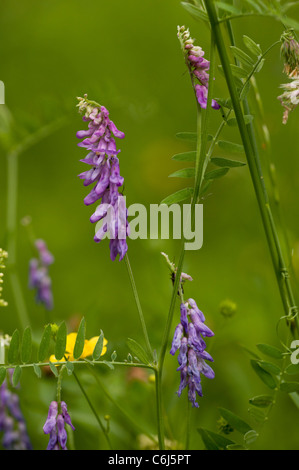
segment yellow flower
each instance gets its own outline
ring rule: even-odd
[[[65,357],[58,361],[54,355],[50,355],[49,361],[53,363],[58,362],[65,362],[66,359],[70,361],[74,361],[73,353],[77,336],[77,333],[70,333],[67,337],[65,355]],[[79,359],[82,359],[92,355],[96,344],[100,336],[95,336],[89,340],[85,340],[84,347],[83,351]],[[108,341],[104,337],[103,344],[103,348],[101,354],[101,356],[105,354],[107,350],[106,344],[107,346]]]

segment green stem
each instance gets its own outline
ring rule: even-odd
[[[130,263],[129,258],[127,253],[126,252],[125,259],[131,285],[132,289],[140,320],[147,349],[149,354],[151,358],[153,358],[153,354],[150,342],[144,317],[136,285],[132,269]]]
[[[150,438],[153,442],[153,443],[157,444],[157,439],[145,430],[140,425],[140,424],[133,419],[126,410],[123,409],[120,405],[113,397],[109,392],[104,386],[102,382],[99,378],[94,369],[91,365],[88,365],[89,370],[90,370],[94,377],[101,390],[103,393],[117,409],[128,421],[130,421],[134,428],[139,429],[140,432]]]
[[[194,226],[194,214],[195,206],[197,202],[204,176],[207,158],[207,151],[208,125],[211,109],[213,92],[215,59],[214,61],[215,49],[214,33],[211,33],[210,71],[210,76],[207,103],[207,107],[204,114],[197,102],[197,142],[195,172],[195,179],[193,196],[191,202],[190,214],[192,226]],[[173,319],[174,311],[179,288],[180,280],[185,254],[185,240],[183,236],[181,244],[179,258],[174,283],[171,300],[160,353],[156,375],[156,387],[159,439],[160,448],[164,450],[164,428],[162,416],[162,393],[161,389],[164,361]]]
[[[215,34],[215,38],[219,54],[236,117],[246,156],[262,220],[272,261],[276,276],[281,297],[287,315],[297,307],[292,303],[293,299],[289,296],[289,292],[284,287],[284,280],[282,273],[287,271],[286,265],[282,256],[281,252],[277,252],[277,232],[269,217],[269,212],[270,206],[261,171],[258,156],[255,152],[254,140],[251,140],[252,134],[248,132],[248,128],[245,123],[238,93],[234,81],[223,37],[219,20],[218,20],[214,2],[210,0],[205,0],[206,9],[209,16],[212,30]]]
[[[102,431],[103,432],[110,450],[112,450],[112,447],[110,439],[106,429],[99,417],[95,409],[88,396],[79,379],[78,378],[77,374],[73,371],[72,375],[73,375],[78,385],[88,404],[98,423]]]
[[[17,246],[18,194],[18,172],[19,156],[40,141],[58,129],[66,122],[65,118],[61,118],[41,128],[36,132],[28,136],[20,144],[14,145],[7,155],[7,231],[8,245],[7,250],[9,255],[7,263],[9,276],[20,324],[24,330],[30,324],[30,322],[17,270]]]
[[[20,323],[23,329],[30,324],[26,306],[17,270],[17,212],[18,190],[18,161],[19,155],[17,151],[8,154],[7,157],[7,233],[8,241],[7,250],[9,255],[7,261],[8,274],[16,306],[16,310],[18,314]]]

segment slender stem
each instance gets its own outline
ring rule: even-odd
[[[157,441],[157,438],[153,436],[145,430],[142,427],[142,426],[131,417],[128,412],[121,407],[119,403],[118,403],[104,386],[102,382],[99,378],[94,369],[91,365],[88,365],[89,370],[90,370],[94,377],[101,390],[103,393],[111,402],[126,419],[131,422],[133,426],[137,429],[143,434],[150,438],[156,445]]]
[[[95,409],[88,396],[79,379],[78,378],[77,374],[73,371],[72,375],[73,375],[78,385],[88,404],[98,423],[100,427],[103,432],[108,444],[109,447],[112,451],[112,447],[110,439],[106,429],[99,417]]]
[[[7,250],[9,254],[7,263],[9,276],[13,294],[20,323],[23,329],[30,325],[30,321],[27,310],[17,270],[17,241],[18,187],[18,172],[19,156],[38,142],[52,133],[62,126],[67,121],[64,117],[54,121],[49,124],[44,126],[34,133],[25,138],[22,142],[12,147],[7,156],[7,231],[8,245]]]
[[[8,274],[12,290],[15,300],[16,308],[19,318],[20,323],[23,329],[30,324],[25,302],[16,267],[17,259],[17,212],[18,190],[18,160],[19,156],[18,152],[12,152],[7,155],[7,231],[8,243],[7,250],[9,254],[7,261]]]
[[[196,153],[195,176],[194,190],[190,210],[191,223],[194,225],[194,212],[203,180],[207,157],[206,146],[207,148],[208,129],[208,125],[211,108],[213,92],[214,75],[215,59],[214,61],[215,45],[214,36],[211,31],[210,73],[207,103],[207,107],[204,114],[197,102],[197,146]],[[183,235],[181,244],[179,257],[168,315],[158,362],[158,370],[156,374],[156,385],[157,407],[158,418],[159,438],[160,448],[164,449],[164,429],[162,417],[162,396],[161,387],[164,361],[174,314],[174,310],[179,289],[180,280],[185,254],[185,240]]]
[[[133,273],[129,259],[128,255],[126,252],[125,259],[125,260],[130,280],[133,293],[137,308],[145,340],[147,349],[149,354],[152,359],[153,357],[152,349],[150,343],[146,325],[138,293]]]
[[[256,196],[260,211],[273,265],[275,272],[282,301],[287,315],[297,307],[292,302],[288,291],[284,287],[282,272],[288,271],[283,258],[281,252],[277,252],[277,232],[269,217],[269,202],[262,175],[259,163],[258,155],[255,154],[254,141],[249,137],[253,135],[248,132],[248,128],[245,123],[239,97],[234,81],[219,22],[216,11],[214,2],[210,0],[205,0],[206,9],[209,16],[212,29],[214,31],[217,47],[231,97],[233,106],[238,124],[240,133],[245,151],[250,172],[255,191]]]

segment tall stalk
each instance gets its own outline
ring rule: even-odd
[[[213,32],[211,32],[210,70],[210,76],[207,103],[206,111],[202,110],[197,102],[197,140],[194,190],[190,210],[191,223],[194,228],[195,222],[195,205],[197,204],[204,176],[208,156],[207,155],[208,126],[211,109],[213,92],[215,59],[215,44]],[[156,376],[157,385],[157,399],[158,419],[159,433],[158,431],[160,449],[164,449],[164,431],[162,415],[162,394],[161,387],[163,372],[163,367],[173,319],[175,306],[180,284],[180,279],[182,271],[185,254],[185,240],[183,236],[180,248],[179,257],[170,304],[167,320],[162,341]],[[191,79],[193,87],[193,81]]]
[[[271,257],[279,289],[286,316],[292,317],[296,317],[296,327],[298,322],[297,316],[298,312],[293,293],[289,277],[289,272],[283,255],[277,230],[274,221],[266,188],[265,187],[256,145],[252,127],[248,128],[245,123],[239,96],[237,91],[232,73],[228,56],[225,45],[220,23],[218,19],[214,2],[211,0],[205,0],[206,9],[209,17],[212,31],[214,32],[216,44],[230,94],[246,156],[262,220]]]

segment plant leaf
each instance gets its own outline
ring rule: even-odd
[[[55,356],[57,360],[61,360],[64,356],[66,347],[67,333],[67,328],[65,322],[63,321],[59,327],[57,333],[56,337],[55,352]]]
[[[192,196],[193,192],[193,188],[192,188],[188,187],[190,188],[185,188],[174,193],[168,196],[161,201],[161,204],[165,204],[170,205],[174,203],[182,202],[183,201],[190,198]]]
[[[38,378],[41,378],[42,373],[40,368],[37,364],[33,364],[33,367],[34,371]]]
[[[52,362],[49,362],[49,366],[52,372],[55,377],[58,377],[58,373],[57,368]]]
[[[229,170],[230,169],[226,167],[210,171],[205,173],[204,178],[207,180],[213,180],[221,177],[225,175]]]
[[[250,430],[244,435],[244,439],[246,446],[248,446],[254,443],[256,440],[258,436],[258,433],[254,430]]]
[[[218,146],[223,150],[230,153],[242,153],[244,152],[244,148],[243,145],[227,141],[220,141],[222,140],[218,141]]]
[[[245,45],[252,53],[258,57],[258,56],[262,55],[262,51],[260,45],[256,43],[255,42],[254,40],[249,37],[245,35],[243,35],[243,41]]]
[[[286,368],[285,372],[289,375],[294,375],[299,374],[299,364],[291,364]]]
[[[249,398],[249,403],[254,406],[260,408],[265,408],[269,406],[273,402],[273,398],[270,396],[265,395],[261,395],[259,396],[254,397],[250,399]]]
[[[10,343],[10,344],[8,352],[8,360],[9,364],[12,364],[17,362],[19,354],[19,348],[20,338],[20,334],[18,330],[15,330],[13,333]]]
[[[218,2],[215,2],[219,9],[223,10],[230,13],[237,15],[241,14],[241,10],[240,10],[234,6],[229,4],[227,4],[221,1],[216,1]]]
[[[253,68],[254,64],[254,60],[245,52],[241,49],[235,46],[230,46],[231,49],[236,59],[239,60],[244,67],[251,70]]]
[[[200,432],[201,437],[206,449],[209,450],[220,450],[220,449],[216,443],[210,436],[206,430],[202,429],[198,429],[199,434]]]
[[[136,356],[142,363],[146,364],[149,364],[151,361],[147,353],[139,343],[138,343],[134,340],[128,337],[127,344],[129,348],[135,357]]]
[[[169,175],[169,177],[173,177],[188,178],[193,178],[195,175],[195,168],[191,167],[193,168],[185,168],[177,171]]]
[[[197,140],[197,133],[193,132],[180,132],[176,134],[176,136],[178,139],[187,141],[192,142],[196,142]]]
[[[234,77],[239,78],[247,78],[248,74],[248,72],[242,68],[234,64],[230,64],[231,70]]]
[[[81,321],[79,326],[77,335],[74,348],[73,355],[75,360],[79,359],[80,357],[83,352],[85,341],[85,329],[86,329],[85,325],[85,321],[84,316]]]
[[[26,327],[23,333],[21,349],[21,360],[23,363],[27,363],[30,361],[32,349],[32,335],[30,327]]]
[[[48,359],[51,336],[51,325],[49,324],[45,326],[45,328],[42,337],[39,347],[38,356],[38,360],[39,362],[43,362],[47,357]]]
[[[258,363],[263,369],[271,374],[275,375],[279,375],[281,371],[281,370],[277,365],[270,362],[264,361],[258,361]]]
[[[252,430],[251,426],[244,421],[236,415],[230,411],[226,409],[222,408],[219,409],[221,415],[234,429],[238,431],[242,434],[246,434],[248,431]]]
[[[93,354],[93,360],[98,360],[101,356],[101,355],[103,348],[104,334],[102,330],[101,331],[101,332],[97,342],[94,349]]]
[[[65,365],[66,365],[68,375],[71,375],[73,373],[74,369],[74,364],[71,362],[67,361]]]
[[[173,155],[172,158],[173,160],[178,161],[189,161],[187,162],[195,161],[196,159],[196,151],[189,151],[191,152],[186,152]]]
[[[265,344],[259,343],[261,344],[257,344],[257,348],[264,354],[270,357],[277,359],[282,359],[283,357],[282,351],[275,347],[267,344]]]
[[[186,2],[181,2],[182,5],[195,19],[200,20],[201,20],[208,23],[209,21],[208,14],[201,9],[197,7],[196,6]]]
[[[225,450],[228,445],[232,445],[235,444],[232,440],[228,439],[220,434],[215,433],[211,431],[202,428],[198,428],[197,430],[201,435],[204,442],[203,434],[201,433],[205,433],[205,437],[206,436],[211,440],[212,440],[215,445],[220,449]]]
[[[259,364],[259,362],[254,360],[251,360],[251,365],[253,369],[259,377],[264,383],[266,385],[271,389],[277,388],[276,387],[276,381],[272,375],[272,374],[263,369]]]
[[[246,166],[246,163],[244,162],[233,160],[228,159],[220,157],[213,157],[210,162],[217,166],[227,168],[232,168],[237,167]]]
[[[14,370],[12,378],[12,383],[13,387],[16,387],[18,384],[19,383],[22,371],[22,370],[20,366],[21,365],[17,365]]]

